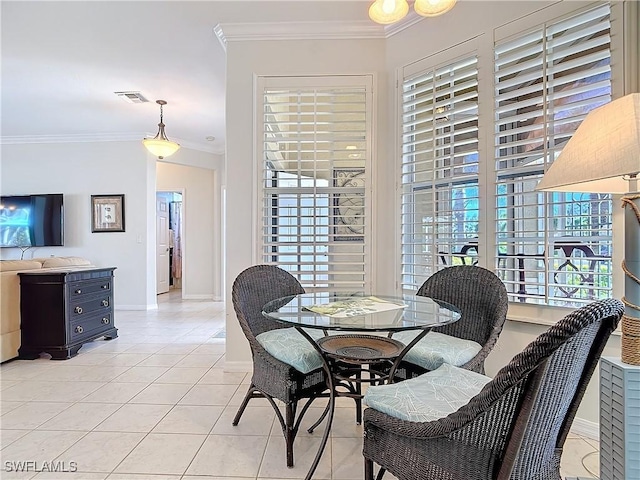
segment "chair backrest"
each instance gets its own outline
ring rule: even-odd
[[[535,397],[527,397],[517,420],[514,448],[527,415],[525,430],[521,432],[522,438],[521,447],[514,461],[512,478],[532,478],[530,473],[542,470],[553,462],[560,462],[560,450],[563,446],[580,403],[610,334],[616,329],[624,311],[624,306],[619,300],[611,300],[595,302],[572,313],[532,343],[522,355],[522,361],[529,357],[533,360],[545,350],[552,349],[565,336],[565,341],[551,353],[546,361],[546,365],[537,367],[535,382],[539,384]],[[512,363],[520,360],[515,358]]]
[[[495,343],[503,327],[506,318],[508,307],[508,298],[506,289],[502,281],[492,272],[484,268],[473,265],[460,265],[445,268],[437,272],[427,279],[419,289],[417,295],[429,297],[447,302],[456,306],[461,310],[463,316],[456,322],[432,330],[456,337],[474,341],[484,346],[491,338]]]
[[[253,345],[252,338],[266,331],[284,327],[286,326],[273,320],[268,319],[262,315],[263,306],[267,303],[281,297],[306,293],[296,278],[286,271],[276,266],[268,265],[256,265],[246,269],[237,276],[232,287],[232,300],[236,315],[245,335]]]
[[[502,451],[501,460],[494,464],[496,479],[557,478],[561,450],[587,386],[609,337],[618,324],[624,310],[623,304],[614,298],[591,303],[573,312],[543,333],[510,361],[469,403],[447,418],[447,422],[464,422],[466,418],[475,418],[468,427],[469,431],[480,432],[475,441],[482,445],[492,443],[494,450]]]

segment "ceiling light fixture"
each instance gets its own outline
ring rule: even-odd
[[[163,100],[157,100],[156,103],[160,105],[160,123],[158,124],[159,130],[155,137],[150,139],[146,138],[143,140],[143,144],[147,149],[147,150],[160,159],[162,159],[175,153],[181,146],[177,143],[173,142],[168,139],[165,133],[163,119],[163,106],[167,104],[167,102]]]
[[[394,23],[400,20],[406,16],[409,10],[409,6],[407,0],[375,0],[371,5],[369,9],[369,16],[374,22],[385,25]],[[415,0],[414,5],[414,9],[419,15],[427,17],[432,17],[444,14],[453,8],[458,0]]]

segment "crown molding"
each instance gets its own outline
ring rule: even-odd
[[[222,47],[225,52],[226,52],[227,39],[224,32],[222,24],[217,24],[213,29],[213,31],[215,35]]]
[[[13,136],[0,136],[0,145],[41,144],[83,143],[110,142],[128,142],[133,141],[140,142],[147,137],[153,137],[155,133],[145,132],[138,133],[86,134],[64,135],[35,135]],[[171,139],[182,146],[182,147],[213,154],[224,155],[224,147],[184,140],[176,138]]]
[[[412,11],[404,19],[391,25],[381,25],[370,21],[336,22],[318,21],[293,22],[237,23],[227,23],[217,24],[213,29],[215,34],[225,51],[227,43],[231,41],[289,40],[350,39],[386,39],[421,21],[423,17]]]
[[[386,39],[420,22],[426,18],[418,14],[413,10],[411,10],[410,13],[401,20],[395,23],[384,27],[385,37]]]
[[[60,135],[34,135],[4,136],[0,137],[0,144],[6,145],[21,144],[63,143],[82,143],[105,142],[114,142],[133,141],[140,140],[144,138],[145,133],[110,133],[108,134],[82,134]]]
[[[380,39],[386,37],[385,27],[369,21],[347,22],[339,22],[308,21],[304,22],[280,22],[258,23],[229,23],[219,24],[214,27],[214,32],[225,49],[228,42],[233,41],[287,40],[315,40],[322,39],[326,40],[337,39],[341,40],[348,39]]]

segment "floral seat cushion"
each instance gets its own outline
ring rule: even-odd
[[[482,348],[482,346],[476,342],[471,341],[436,332],[430,332],[415,345],[411,349],[406,355],[403,360],[420,366],[428,370],[435,370],[444,363],[456,366],[463,365],[475,357]],[[393,338],[407,345],[421,332],[417,331],[405,331],[394,334]]]
[[[363,400],[366,405],[396,418],[414,422],[424,422],[433,421],[447,416],[469,402],[471,398],[478,394],[492,378],[448,364],[444,364],[435,370],[399,383],[377,386],[372,386],[368,388]]]
[[[320,355],[304,336],[293,327],[288,328],[277,329],[261,333],[255,337],[256,339],[264,349],[274,357],[283,362],[291,366],[300,372],[306,374],[318,368],[322,367],[322,360]],[[312,338],[317,339],[323,336],[323,332],[319,330],[307,329],[306,331]]]

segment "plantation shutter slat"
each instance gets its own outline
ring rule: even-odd
[[[461,262],[462,256],[458,254],[468,244],[477,244],[478,216],[478,78],[477,57],[473,55],[452,63],[426,69],[411,75],[406,75],[403,83],[401,205],[402,289],[414,292],[434,271],[447,265]],[[475,255],[475,250],[468,253]]]
[[[361,81],[344,82],[328,77],[321,81],[301,82],[299,86],[272,86],[278,79],[266,83],[262,92],[262,195],[260,243],[262,262],[280,266],[296,276],[306,290],[320,289],[341,292],[363,291],[370,287],[368,260],[370,253],[369,233],[371,229],[368,194],[370,182],[367,165],[370,122],[370,78],[360,77]]]
[[[569,306],[575,306],[611,295],[611,200],[609,195],[577,193],[538,192],[534,190],[543,173],[554,160],[589,111],[611,100],[610,40],[609,23],[610,7],[607,3],[558,22],[547,24],[524,36],[498,44],[495,48],[495,65],[496,233],[496,268],[506,285],[512,301]],[[570,251],[577,256],[568,259],[565,254]],[[578,245],[581,249],[572,251],[572,245]]]

